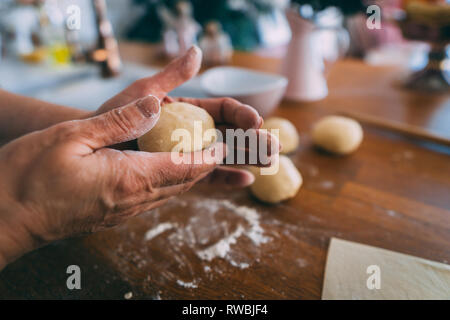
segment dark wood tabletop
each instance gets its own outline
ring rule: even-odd
[[[162,207],[132,219],[122,226],[80,238],[64,240],[28,254],[10,265],[0,273],[0,298],[41,299],[56,298],[123,299],[131,291],[133,299],[320,299],[327,251],[331,236],[346,239],[450,264],[450,152],[448,148],[405,137],[399,134],[363,125],[365,137],[360,149],[350,156],[338,157],[320,151],[313,147],[309,132],[314,121],[341,108],[349,108],[443,132],[450,129],[449,95],[434,95],[404,91],[394,82],[398,71],[394,68],[368,66],[359,61],[347,60],[335,64],[329,76],[330,95],[322,102],[304,104],[284,101],[274,114],[291,119],[301,134],[300,148],[290,156],[302,174],[304,183],[298,195],[293,199],[278,205],[265,205],[252,198],[247,190],[223,190],[209,186],[199,186]],[[269,71],[276,71],[277,60],[236,52],[232,64]],[[122,55],[133,61],[154,64],[154,49],[144,45],[130,44],[122,47]],[[68,265],[79,265],[82,273],[82,289],[70,291],[66,285]]]

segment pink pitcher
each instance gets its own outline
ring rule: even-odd
[[[326,71],[331,64],[344,55],[348,48],[348,44],[349,40],[347,31],[341,27],[319,26],[312,21],[301,17],[295,10],[287,10],[286,15],[292,31],[292,38],[285,58],[282,67],[282,73],[288,78],[289,83],[284,97],[290,100],[310,102],[308,101],[316,101],[325,98],[328,93],[328,89],[326,79]]]

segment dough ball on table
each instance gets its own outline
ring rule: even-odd
[[[250,171],[255,175],[255,182],[250,187],[252,194],[261,201],[269,203],[277,203],[294,197],[298,193],[303,181],[302,176],[290,159],[284,155],[280,155],[278,163],[278,171],[276,171],[277,164],[273,164],[270,168],[266,168],[250,167]],[[277,172],[275,174],[267,175],[260,174],[262,170]]]
[[[361,125],[353,119],[341,116],[326,116],[317,122],[314,126],[312,132],[312,141],[318,146],[330,152],[343,155],[348,154],[356,150],[363,140],[363,131]]]
[[[137,140],[140,151],[155,152],[169,152],[173,151],[186,152],[190,152],[199,151],[206,148],[217,139],[214,121],[212,117],[203,109],[188,103],[177,102],[173,103],[162,105],[160,118],[155,126],[148,132]],[[186,131],[176,131],[176,129],[185,129]],[[188,134],[188,138],[183,137]]]
[[[295,151],[298,147],[300,139],[296,127],[288,120],[283,118],[277,117],[272,117],[265,120],[264,124],[262,128],[270,131],[272,129],[279,129],[279,140],[282,146],[281,153],[286,154]]]

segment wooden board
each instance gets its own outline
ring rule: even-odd
[[[347,300],[353,299],[362,300],[384,300],[399,299],[403,300],[450,299],[450,265],[435,262],[400,253],[339,239],[333,238],[330,245],[327,260],[322,298],[326,300],[342,299]]]

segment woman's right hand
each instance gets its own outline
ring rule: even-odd
[[[149,96],[90,119],[64,122],[44,130],[32,133],[15,140],[0,149],[0,236],[0,268],[25,253],[53,241],[75,235],[92,232],[121,223],[128,218],[152,209],[163,204],[170,198],[187,190],[214,170],[225,155],[225,145],[220,143],[200,152],[203,162],[198,164],[188,160],[194,157],[194,153],[182,155],[187,159],[183,165],[172,162],[170,153],[152,153],[133,151],[118,151],[107,146],[137,138],[152,128],[158,120],[160,112],[159,99]]]

